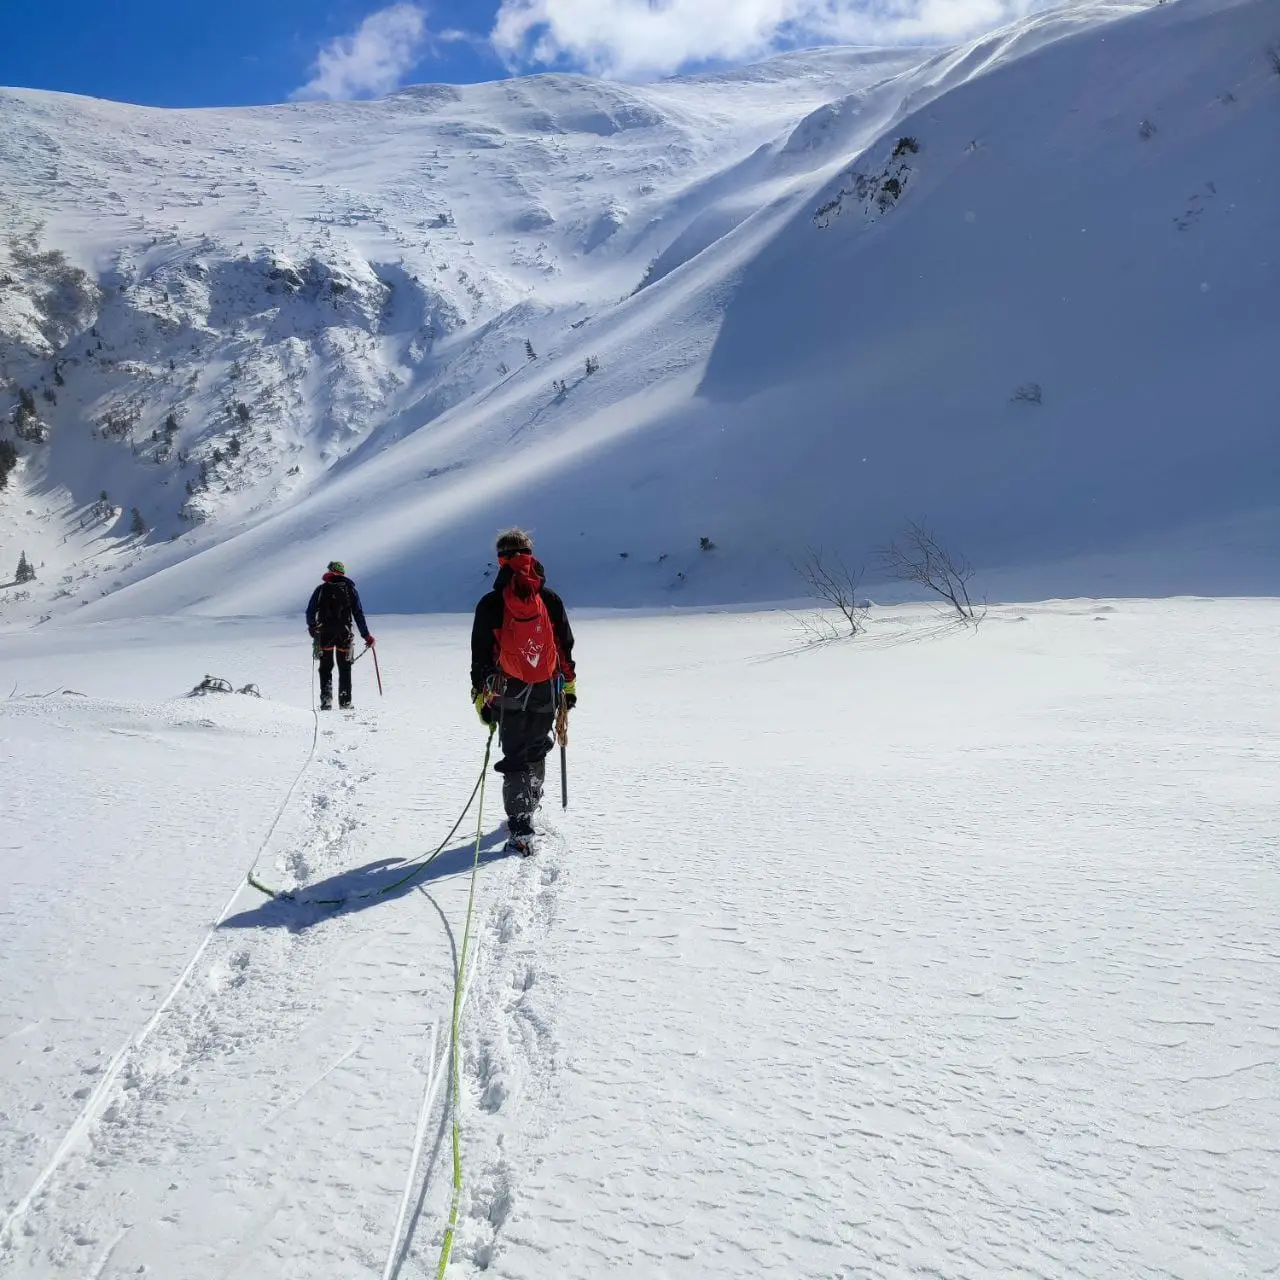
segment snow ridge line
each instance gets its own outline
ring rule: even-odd
[[[9,1237],[71,1152],[88,1133],[119,1076],[127,1057],[145,1043],[182,990],[243,889],[246,879],[269,844],[298,786],[314,759],[318,742],[318,714],[313,706],[313,735],[307,756],[285,795],[262,842],[255,850],[252,860],[185,967],[161,1003],[143,1027],[116,1052],[98,1083],[52,1156],[31,1187],[8,1215],[0,1229],[0,1243]]]

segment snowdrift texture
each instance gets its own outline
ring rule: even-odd
[[[573,718],[570,813],[546,815],[562,831],[536,859],[501,858],[502,827],[485,820],[461,1055],[462,1209],[449,1280],[831,1280],[1022,1280],[1258,1280],[1280,1271],[1280,923],[1275,821],[1280,794],[1280,686],[1274,678],[1278,602],[1177,600],[994,606],[978,631],[942,624],[926,606],[877,609],[866,637],[799,653],[794,624],[780,611],[585,619],[579,637],[597,678]],[[435,1275],[452,1189],[447,1086],[453,982],[467,909],[471,840],[461,832],[414,886],[340,909],[272,903],[242,883],[250,863],[264,882],[323,899],[384,887],[446,835],[479,769],[483,734],[460,688],[466,621],[444,616],[383,620],[385,700],[379,703],[368,662],[356,668],[357,712],[321,719],[313,753],[307,666],[294,621],[183,618],[39,628],[5,642],[6,678],[50,696],[0,699],[0,759],[7,785],[0,882],[0,1274],[7,1280],[418,1280]],[[175,698],[205,672],[260,682],[264,697]],[[416,1116],[428,1140],[414,1160]]]
[[[843,49],[789,55],[743,70],[628,88],[560,74],[482,86],[410,88],[373,103],[165,112],[32,91],[0,91],[0,165],[11,237],[0,254],[0,364],[19,461],[0,500],[0,577],[27,551],[39,578],[3,592],[9,622],[75,609],[88,618],[186,610],[240,614],[293,610],[325,559],[345,557],[378,611],[466,607],[483,585],[492,530],[515,519],[533,528],[558,580],[580,603],[651,604],[773,599],[798,593],[789,562],[815,544],[863,561],[908,518],[925,519],[1001,584],[1039,591],[1270,590],[1278,455],[1270,362],[1280,346],[1276,240],[1280,202],[1280,21],[1268,0],[1184,0],[1166,5],[1094,4],[1043,15],[953,52]]]

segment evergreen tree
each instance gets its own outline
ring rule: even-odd
[[[135,536],[145,536],[148,531],[148,527],[139,509],[135,506],[132,510],[131,533]]]
[[[16,581],[20,584],[32,581],[36,576],[35,569],[27,558],[25,550],[21,553],[16,573]]]

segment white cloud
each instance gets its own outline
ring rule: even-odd
[[[354,34],[334,39],[318,53],[312,79],[292,95],[295,99],[349,99],[381,95],[396,89],[419,59],[426,39],[426,15],[423,9],[411,3],[397,3],[367,16]]]
[[[838,42],[861,43],[930,42],[957,38],[999,25],[1037,6],[1037,0],[502,0],[491,39],[497,51],[513,63],[549,65],[567,62],[601,75],[630,78],[671,73],[685,65],[710,60],[740,61],[766,54],[780,44]]]

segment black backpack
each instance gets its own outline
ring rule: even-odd
[[[347,583],[340,581],[329,581],[321,584],[317,600],[316,621],[321,633],[328,636],[337,636],[351,634],[353,615],[351,593]]]

